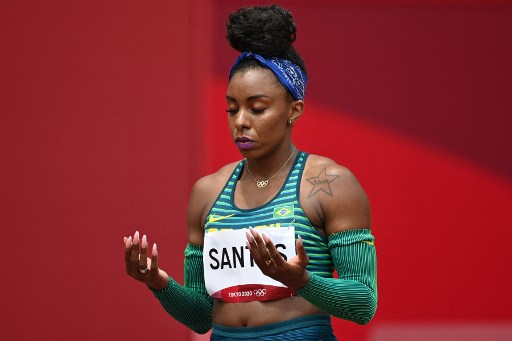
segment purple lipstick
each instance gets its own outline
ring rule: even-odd
[[[237,137],[235,140],[235,145],[240,149],[249,149],[253,147],[255,143],[254,141],[246,137]]]

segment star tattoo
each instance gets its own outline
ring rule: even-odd
[[[312,189],[307,198],[309,198],[319,192],[323,192],[332,197],[333,195],[331,190],[330,183],[340,176],[336,175],[330,175],[326,174],[326,166],[321,171],[318,176],[307,179],[307,181],[313,185]]]

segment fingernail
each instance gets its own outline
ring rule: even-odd
[[[155,256],[157,255],[157,246],[155,242],[153,245],[152,251],[152,255]]]
[[[251,249],[251,247],[248,241],[246,241],[246,245],[249,250]]]
[[[134,245],[138,245],[139,243],[139,233],[140,232],[136,231],[133,238],[133,243]]]
[[[125,236],[125,247],[128,248],[131,246],[131,237],[127,238]]]
[[[126,245],[126,242],[128,238],[126,237],[124,237],[123,240]]]
[[[146,235],[143,235],[141,245],[142,248],[146,248],[148,246],[147,239]]]

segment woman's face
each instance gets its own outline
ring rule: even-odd
[[[285,89],[270,70],[262,68],[237,71],[232,77],[228,86],[226,95],[229,117],[229,125],[233,139],[243,156],[253,158],[260,157],[272,152],[281,147],[288,147],[283,144],[290,142],[291,128],[288,124],[289,119],[296,120],[297,102],[301,102],[299,106],[302,107],[302,101],[295,101],[291,100]]]

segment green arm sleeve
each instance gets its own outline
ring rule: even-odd
[[[161,290],[155,290],[150,288],[163,307],[171,316],[197,333],[203,334],[207,332],[211,329],[213,300],[205,288],[202,253],[203,253],[202,247],[196,245],[188,244],[185,250],[184,281],[184,286],[179,285],[176,281],[169,277],[169,283],[167,287]]]
[[[339,278],[325,278],[310,272],[310,279],[306,286],[298,290],[298,294],[325,312],[334,316],[361,324],[367,324],[374,316],[377,305],[376,260],[376,254],[374,244],[374,238],[369,229],[357,229],[337,233],[330,235],[328,244]]]

